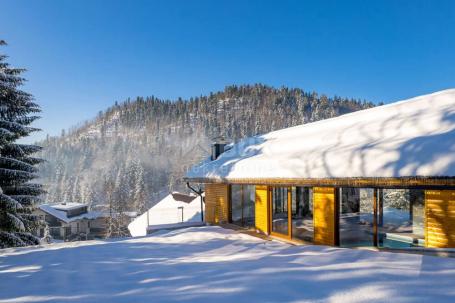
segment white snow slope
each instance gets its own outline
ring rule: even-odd
[[[191,169],[187,174],[188,178],[234,179],[245,178],[307,178],[387,177],[434,176],[455,177],[455,88],[411,99],[352,113],[333,118],[276,131],[267,134],[246,139],[236,144],[214,161],[208,161]]]
[[[266,241],[217,227],[194,227],[141,238],[112,241],[93,241],[52,245],[42,248],[11,249],[0,251],[0,302],[237,302],[433,302],[455,302],[455,259],[415,255],[344,249],[322,246],[294,246],[274,241]]]

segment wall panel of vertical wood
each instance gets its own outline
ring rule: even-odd
[[[313,202],[314,238],[314,244],[325,245],[335,245],[336,240],[335,233],[336,233],[335,228],[335,188],[323,187],[313,187]]]
[[[448,247],[455,248],[455,190],[425,190],[425,242],[427,247],[446,248]]]
[[[267,186],[263,186],[258,185],[256,186],[255,203],[255,226],[257,230],[265,234],[269,234],[268,221],[268,190]]]
[[[225,184],[205,184],[205,222],[213,224],[223,223],[228,221],[229,211],[229,186]]]

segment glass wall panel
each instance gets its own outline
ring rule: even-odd
[[[424,191],[412,189],[384,189],[379,191],[378,208],[378,236],[379,246],[383,247],[398,248],[417,246],[424,246]]]
[[[288,216],[288,188],[284,187],[278,187],[272,189],[272,221],[272,232],[279,233],[285,235],[289,235]]]
[[[312,189],[307,187],[292,187],[291,199],[292,217],[292,237],[298,239],[311,242],[313,241],[313,196]]]
[[[243,188],[243,226],[250,227],[254,227],[255,219],[255,186],[248,185],[244,185]]]
[[[242,225],[242,186],[240,185],[231,185],[231,193],[230,197],[231,203],[230,202],[231,210],[231,222],[238,225]]]
[[[231,223],[241,226],[246,227],[254,227],[255,215],[255,186],[243,185],[231,185],[231,196],[230,201],[231,213]]]
[[[339,220],[340,236],[340,246],[346,247],[363,246],[374,246],[374,231],[373,227],[374,221],[374,190],[367,188],[342,188],[341,191],[340,216]]]

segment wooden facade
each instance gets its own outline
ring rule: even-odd
[[[269,225],[268,218],[269,214],[268,195],[268,187],[263,185],[261,186],[256,186],[255,213],[255,226],[258,231],[265,234],[269,234],[270,230],[269,229]]]
[[[427,190],[425,193],[425,241],[427,247],[455,247],[455,191],[451,190]]]
[[[229,218],[229,186],[226,184],[206,184],[205,189],[205,222],[212,224],[216,224],[221,223],[228,222]]]
[[[335,188],[327,187],[313,187],[313,205],[314,243],[321,245],[336,245],[336,218],[335,214],[336,208],[336,201],[335,196],[336,192]]]
[[[438,187],[434,189],[425,189],[425,247],[440,248],[450,247],[455,248],[455,190],[450,187],[446,190]],[[338,245],[338,238],[337,213],[339,206],[337,203],[338,198],[337,191],[337,187],[313,187],[313,214],[314,234],[313,243],[321,245]],[[206,205],[205,219],[207,223],[216,224],[229,221],[229,183],[208,183],[206,186],[206,194],[205,201]],[[266,184],[256,185],[255,194],[255,227],[257,231],[266,234],[271,234],[270,220],[269,189],[271,183]],[[282,186],[283,183],[279,183],[275,186]],[[377,228],[374,233],[377,234]]]

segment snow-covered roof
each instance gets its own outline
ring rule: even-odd
[[[138,216],[138,212],[134,211],[126,211],[128,212],[123,212],[122,214],[128,217],[133,218],[137,217]]]
[[[325,120],[280,130],[242,140],[214,161],[208,160],[193,168],[185,175],[189,179],[237,179],[278,178],[315,179],[369,177],[413,177],[417,176],[436,177],[455,177],[455,88],[356,112]]]
[[[39,209],[45,212],[66,223],[68,223],[84,219],[93,220],[101,217],[105,217],[102,212],[96,211],[89,211],[85,213],[79,215],[68,217],[67,212],[66,210],[61,210],[61,208],[58,208],[63,204],[50,205],[52,204],[41,204],[40,206],[39,204]]]
[[[78,209],[82,207],[87,207],[87,205],[85,204],[74,202],[64,202],[57,204],[53,204],[52,207],[58,210],[61,210],[66,211],[71,210]]]

